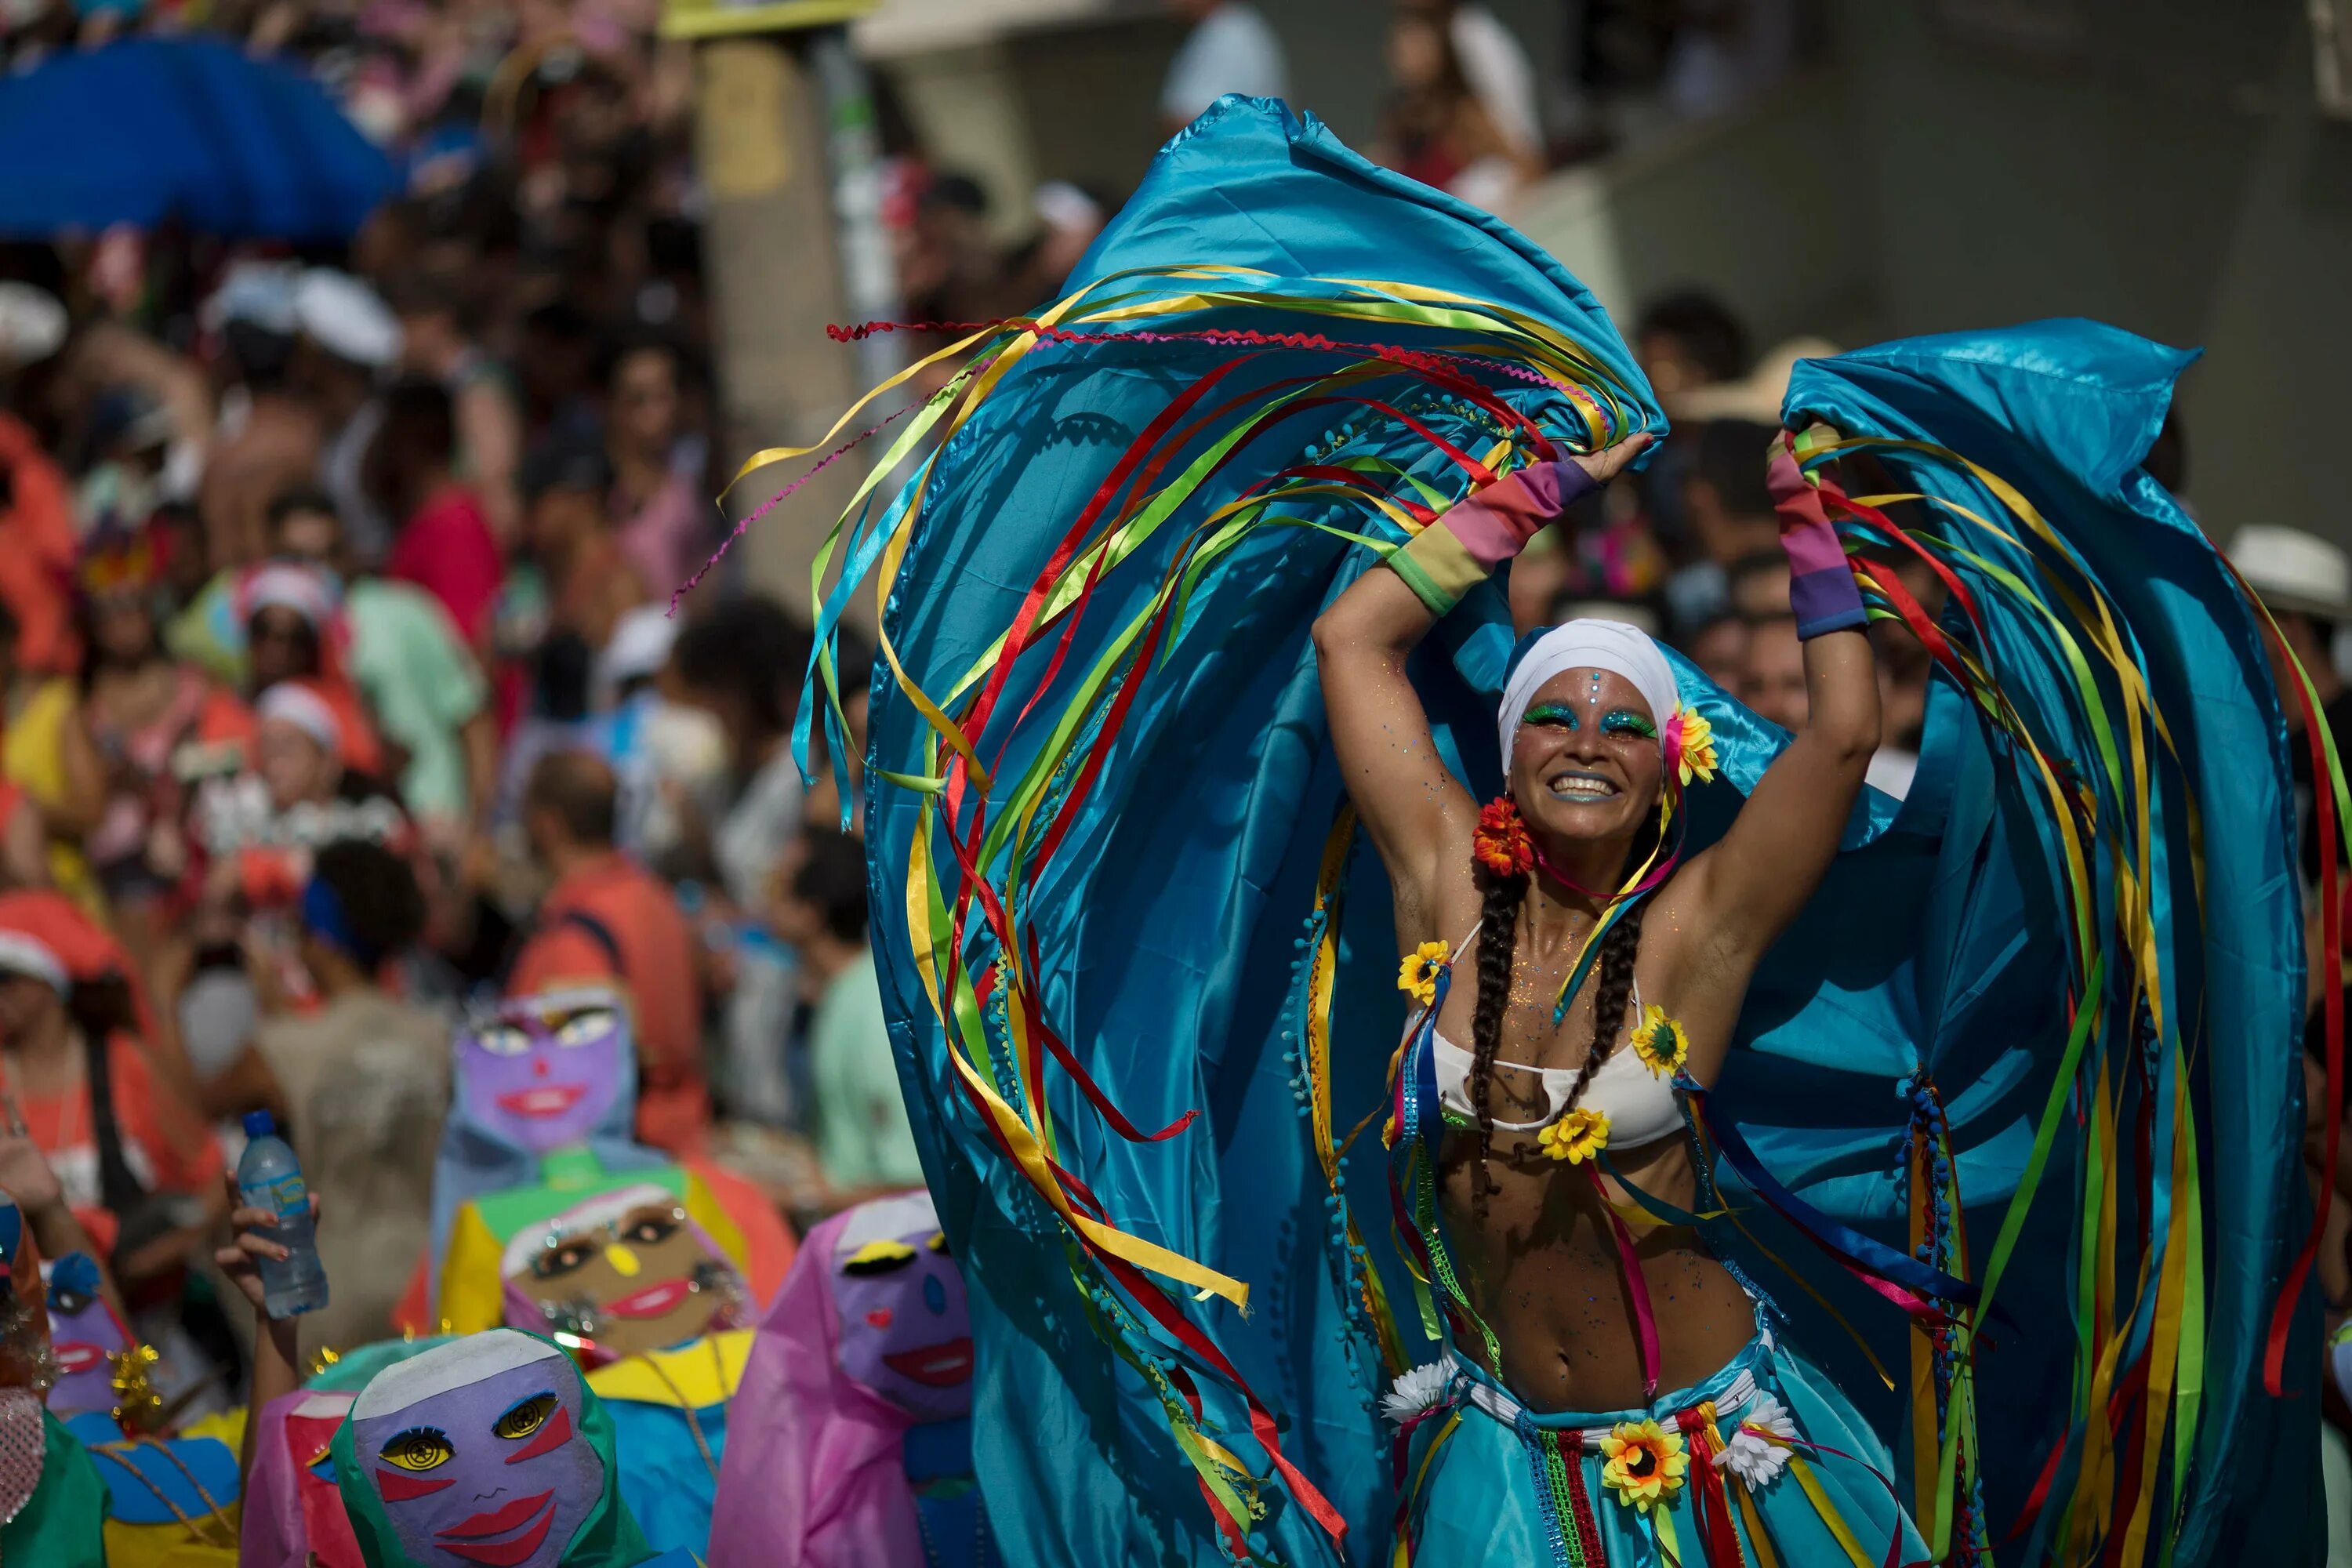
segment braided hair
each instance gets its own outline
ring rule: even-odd
[[[1517,947],[1516,915],[1530,879],[1526,874],[1499,875],[1482,864],[1475,870],[1484,896],[1476,965],[1477,986],[1473,1023],[1474,1058],[1470,1090],[1479,1131],[1478,1167],[1473,1188],[1474,1214],[1484,1220],[1488,1193],[1500,1190],[1488,1173],[1495,1124],[1490,1102],[1492,1075],[1498,1053],[1503,1017],[1507,1005]],[[1587,1057],[1577,1075],[1562,1115],[1579,1105],[1593,1076],[1613,1048],[1617,1028],[1630,1006],[1645,901],[1634,901],[1605,936],[1594,967],[1595,1002],[1593,1035]]]
[[[1486,1217],[1489,1192],[1499,1190],[1488,1172],[1494,1130],[1491,1094],[1493,1070],[1498,1053],[1503,1018],[1508,1000],[1517,946],[1517,913],[1531,879],[1527,872],[1498,873],[1479,862],[1475,870],[1484,896],[1476,958],[1476,984],[1473,1026],[1474,1062],[1470,1088],[1479,1131],[1478,1162],[1473,1184],[1473,1211],[1481,1221]]]

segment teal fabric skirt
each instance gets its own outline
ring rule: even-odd
[[[1859,1568],[1879,1568],[1899,1533],[1901,1563],[1923,1563],[1927,1552],[1892,1488],[1893,1467],[1885,1448],[1832,1382],[1813,1365],[1763,1329],[1731,1362],[1707,1379],[1633,1410],[1538,1415],[1526,1410],[1485,1372],[1454,1356],[1435,1403],[1412,1426],[1406,1460],[1412,1485],[1408,1519],[1413,1568],[1509,1563],[1591,1567],[1825,1568],[1852,1562]]]

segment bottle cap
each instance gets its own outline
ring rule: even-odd
[[[243,1118],[243,1128],[248,1138],[257,1139],[274,1135],[276,1131],[273,1115],[265,1109],[247,1112]]]

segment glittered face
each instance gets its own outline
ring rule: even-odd
[[[510,1324],[552,1334],[562,1342],[583,1341],[596,1359],[616,1358],[684,1343],[740,1321],[744,1298],[739,1276],[668,1194],[642,1186],[583,1206],[548,1225],[540,1246],[530,1248],[509,1272]]]
[[[1573,668],[1543,684],[1523,715],[1513,745],[1509,784],[1512,796],[1531,825],[1565,837],[1628,838],[1655,818],[1664,773],[1657,718],[1630,680],[1612,671]]]
[[[114,1380],[115,1357],[131,1348],[129,1335],[98,1289],[98,1266],[85,1254],[70,1253],[45,1268],[51,1340],[58,1380],[49,1395],[48,1407],[60,1416],[88,1411],[111,1411],[120,1401]]]
[[[471,1121],[526,1149],[540,1152],[583,1142],[615,1102],[633,1051],[627,1013],[611,992],[590,987],[506,1000],[492,1017],[475,1022],[459,1036],[456,1066],[461,1103]]]
[[[926,1204],[922,1226],[898,1235],[874,1237],[835,1256],[833,1290],[840,1323],[839,1364],[845,1374],[925,1423],[969,1414],[973,1358],[964,1286]]]
[[[524,1346],[506,1360],[528,1358],[449,1387],[434,1387],[437,1352],[382,1374],[354,1405],[352,1429],[356,1460],[382,1503],[405,1553],[418,1564],[489,1568],[554,1568],[602,1492],[604,1462],[580,1432],[583,1398],[577,1377],[559,1351],[499,1330],[495,1337]],[[379,1410],[378,1384],[398,1373],[414,1385],[422,1372],[423,1392],[414,1400]]]

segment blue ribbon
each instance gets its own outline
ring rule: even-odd
[[[1713,1115],[1708,1096],[1704,1091],[1692,1093],[1699,1114],[1727,1161],[1748,1185],[1817,1245],[1853,1268],[1899,1285],[1923,1298],[1948,1300],[1974,1308],[1980,1300],[1980,1287],[1925,1264],[1821,1213],[1784,1186],[1767,1171],[1733,1123]]]

